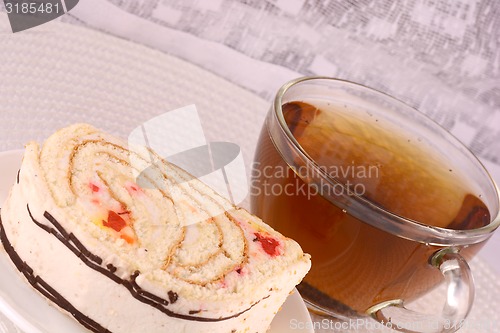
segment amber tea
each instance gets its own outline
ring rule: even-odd
[[[459,165],[455,165],[430,146],[425,140],[358,106],[318,99],[305,99],[284,104],[282,110],[286,124],[297,142],[317,167],[344,186],[318,186],[307,181],[314,170],[307,166],[293,167],[284,162],[266,128],[262,131],[253,169],[252,204],[255,213],[278,230],[297,240],[306,252],[312,255],[312,269],[298,289],[302,295],[319,306],[337,313],[363,313],[376,304],[393,299],[412,300],[443,280],[440,272],[429,265],[429,259],[441,246],[417,242],[379,228],[355,217],[349,211],[349,207],[340,207],[334,204],[325,191],[348,191],[387,211],[418,223],[447,229],[464,230],[481,228],[491,222],[490,213],[481,198],[481,191],[468,182]],[[468,247],[460,253],[467,258],[478,252],[482,242]]]

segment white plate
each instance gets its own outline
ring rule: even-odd
[[[24,332],[31,333],[71,333],[88,332],[81,325],[49,304],[44,298],[32,289],[16,270],[2,247],[0,253],[0,311]],[[311,321],[309,314],[302,299],[296,290],[287,300],[278,314],[273,321],[269,333],[283,333],[290,332],[313,333]],[[16,178],[22,156],[22,151],[14,151],[0,152],[0,204],[6,199],[9,190]],[[0,331],[7,333],[3,328],[13,325],[0,325]]]

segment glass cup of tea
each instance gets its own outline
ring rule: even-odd
[[[297,240],[312,257],[312,268],[298,288],[310,309],[321,314],[343,319],[369,315],[397,330],[408,332],[454,332],[469,312],[474,298],[474,284],[468,262],[486,242],[500,223],[498,190],[493,180],[478,159],[462,144],[444,129],[421,113],[393,97],[356,83],[326,77],[306,77],[289,82],[278,91],[261,133],[252,170],[251,203],[253,212],[279,231]],[[446,284],[442,312],[432,318],[427,314],[420,314],[407,308],[408,303],[424,295],[442,282]],[[408,320],[428,322],[428,328],[410,328]]]

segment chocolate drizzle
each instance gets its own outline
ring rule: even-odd
[[[226,320],[237,317],[249,310],[261,301],[269,297],[269,295],[254,303],[248,308],[232,316],[215,318],[192,316],[202,311],[189,311],[189,314],[180,314],[168,309],[167,306],[174,303],[179,299],[179,295],[173,291],[169,291],[167,300],[142,289],[135,281],[140,274],[138,270],[127,279],[123,279],[115,274],[117,270],[115,266],[109,263],[103,267],[103,259],[89,251],[78,239],[74,234],[68,233],[56,219],[48,212],[44,212],[44,217],[53,227],[44,224],[37,221],[33,216],[27,204],[27,211],[32,221],[39,227],[55,237],[69,249],[84,263],[89,267],[107,277],[118,284],[123,285],[131,294],[136,299],[155,308],[171,317],[187,320],[205,322],[217,322]],[[55,303],[63,309],[69,312],[84,326],[94,332],[100,333],[110,332],[94,321],[80,312],[73,306],[61,295],[40,277],[35,275],[32,270],[19,256],[8,240],[0,218],[0,234],[1,240],[8,254],[18,269],[27,279],[32,286],[50,300]]]
[[[171,304],[174,304],[178,299],[178,294],[172,291],[169,291],[168,294],[169,300]]]
[[[112,333],[110,331],[101,326],[101,325],[79,311],[68,301],[60,294],[39,276],[34,274],[33,269],[25,262],[20,258],[8,239],[0,217],[0,238],[7,253],[16,267],[25,277],[32,286],[35,289],[48,299],[56,304],[63,309],[70,313],[81,325],[90,330],[97,333]]]
[[[111,273],[115,273],[117,269],[114,265],[110,264],[109,264],[106,266]]]

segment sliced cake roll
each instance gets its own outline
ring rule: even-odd
[[[41,148],[35,143],[28,144],[16,182],[1,210],[1,240],[8,255],[30,285],[63,311],[69,314],[91,332],[205,332],[209,333],[266,332],[272,319],[295,285],[299,283],[310,268],[310,259],[293,240],[283,236],[244,210],[233,206],[205,185],[177,167],[163,160],[152,151],[144,148],[131,149],[123,142],[88,125],[78,124],[58,131],[50,137]]]

